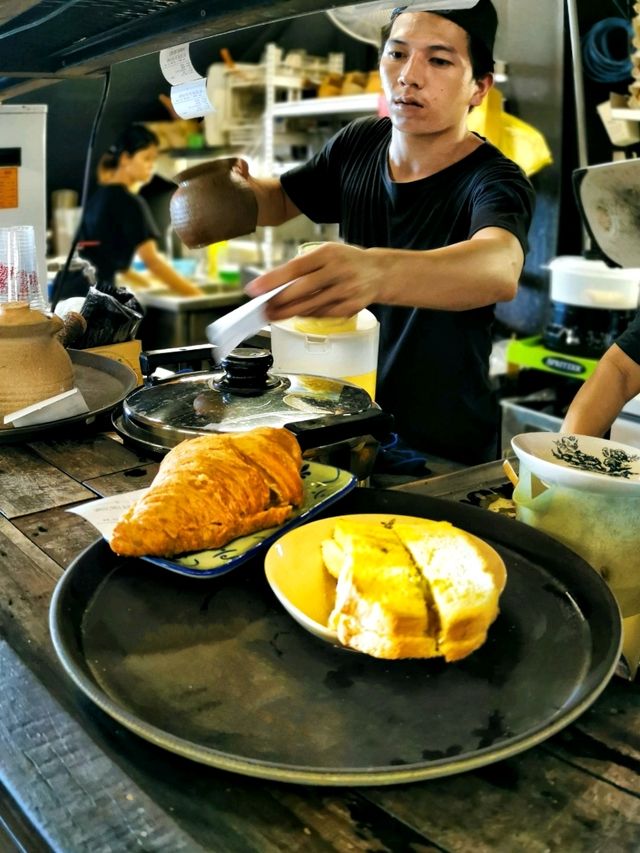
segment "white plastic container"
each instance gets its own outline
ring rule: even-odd
[[[635,310],[638,306],[640,286],[640,269],[621,269],[608,267],[603,261],[586,259],[580,256],[560,256],[549,262],[548,267],[551,271],[550,297],[554,302],[577,306],[613,310]]]
[[[307,374],[340,379],[363,387],[375,400],[379,335],[379,324],[375,316],[365,308],[355,316],[355,328],[348,331],[331,331],[331,318],[327,318],[329,327],[323,334],[321,320],[315,319],[313,333],[300,330],[301,318],[293,318],[271,324],[271,347],[274,360],[273,372]]]

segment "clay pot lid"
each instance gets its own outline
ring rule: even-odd
[[[35,326],[49,324],[52,318],[46,316],[41,310],[31,308],[28,302],[14,302],[0,303],[0,326]]]

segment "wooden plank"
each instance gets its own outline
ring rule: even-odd
[[[52,853],[50,846],[39,836],[13,798],[9,795],[4,786],[0,785],[0,850],[4,853]]]
[[[6,446],[0,448],[0,512],[9,519],[22,515],[80,501],[94,496],[92,492],[41,458],[28,448],[23,446]]]
[[[8,521],[0,516],[0,637],[6,639],[28,664],[35,667],[37,671],[46,670],[51,671],[52,663],[56,660],[48,629],[48,608],[55,584],[62,573],[60,566],[46,556]]]
[[[640,797],[640,684],[614,678],[596,703],[570,727],[561,732],[547,743],[547,747],[553,754],[598,777],[608,780],[623,789]]]
[[[640,849],[640,799],[557,758],[540,746],[513,758],[464,774],[433,781],[432,783],[383,789],[362,789],[360,793],[406,822],[416,831],[424,834],[444,849],[457,853],[540,853],[555,849],[564,853],[635,853]]]
[[[71,851],[141,850],[174,853],[203,850],[170,817],[109,760],[93,742],[53,700],[5,642],[0,642],[0,779],[9,790],[20,791],[21,805],[40,834],[54,850]]]
[[[82,482],[99,476],[137,467],[152,461],[149,457],[129,449],[111,433],[90,434],[83,438],[64,441],[49,441],[31,442],[28,446],[43,459],[66,473],[77,481]]]
[[[105,497],[147,487],[150,485],[159,468],[159,462],[153,462],[145,465],[87,480],[83,483],[101,496]]]
[[[69,507],[56,508],[12,519],[12,524],[43,552],[60,566],[65,569],[74,558],[100,536],[96,528],[83,518],[68,511]]]

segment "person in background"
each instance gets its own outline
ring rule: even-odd
[[[472,9],[435,12],[395,9],[383,36],[379,66],[390,117],[367,117],[353,121],[335,135],[311,160],[273,179],[254,179],[240,160],[235,170],[250,183],[258,201],[258,225],[277,225],[303,213],[316,222],[339,222],[342,243],[327,243],[254,279],[245,290],[254,297],[286,283],[290,285],[266,303],[267,318],[276,321],[297,315],[331,317],[352,315],[369,305],[381,324],[376,402],[394,416],[400,445],[408,454],[425,453],[466,464],[476,464],[498,458],[499,406],[488,375],[495,303],[514,299],[527,248],[527,236],[534,204],[533,188],[519,167],[465,125],[470,108],[480,105],[493,83],[493,48],[498,18],[490,0],[480,0]]]
[[[571,403],[561,426],[561,432],[583,435],[603,436],[611,427],[614,421],[626,403],[640,393],[640,313],[616,341],[609,348],[601,359],[594,372],[581,387]]]
[[[121,273],[126,282],[139,287],[149,287],[148,279],[130,268],[135,254],[145,265],[150,274],[169,287],[172,292],[186,296],[202,295],[201,289],[177,272],[160,254],[157,247],[160,234],[147,203],[136,191],[151,179],[159,152],[157,136],[142,125],[134,124],[123,131],[102,157],[98,166],[98,186],[87,202],[82,221],[79,237],[80,255],[94,265],[99,287],[107,290],[115,286],[116,274]]]

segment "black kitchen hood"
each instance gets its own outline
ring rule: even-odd
[[[4,0],[0,5],[0,101],[63,79],[99,75],[114,63],[152,53],[171,46],[324,10],[330,7],[349,5],[349,0],[329,2],[325,0]]]

